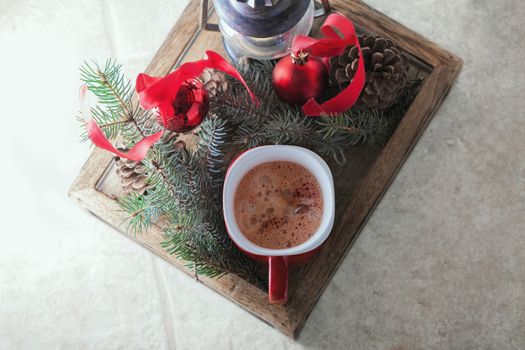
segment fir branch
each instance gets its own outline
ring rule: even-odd
[[[210,277],[218,277],[228,272],[224,261],[226,252],[218,247],[215,238],[214,227],[206,221],[199,211],[194,210],[190,211],[179,211],[173,214],[170,218],[171,225],[163,231],[165,240],[160,245],[166,249],[168,253],[173,254],[195,267],[197,274],[201,274]]]
[[[203,167],[207,170],[210,181],[211,197],[214,198],[217,207],[220,208],[222,195],[221,191],[224,180],[225,168],[225,162],[228,132],[227,123],[219,118],[213,116],[204,121],[200,126],[200,130],[198,134],[199,139],[197,147],[197,157],[202,159]]]
[[[196,233],[185,227],[179,227],[177,231],[166,229],[165,232],[165,240],[161,243],[161,247],[165,249],[168,253],[176,256],[185,261],[188,268],[194,268],[196,275],[203,275],[212,278],[220,277],[229,272],[224,266],[219,264],[204,252],[197,247],[189,243],[189,237],[193,236]]]
[[[132,122],[129,118],[123,118],[115,114],[110,111],[103,109],[98,105],[91,108],[91,114],[106,137],[111,140],[116,139],[120,133],[126,126]],[[86,142],[89,138],[87,133],[87,129],[85,123],[84,118],[80,113],[77,117],[77,119],[80,123],[82,127],[81,138],[81,142]]]
[[[360,143],[373,144],[381,144],[387,139],[390,124],[387,118],[381,113],[375,110],[359,111],[355,112],[351,110],[336,116],[324,116],[317,120],[318,128],[317,132],[322,136],[323,140],[328,141],[332,139],[339,140],[348,145],[356,145]]]
[[[212,187],[211,175],[207,171],[205,160],[198,155],[197,152],[191,152],[184,148],[174,157],[179,160],[175,162],[175,171],[181,174],[184,179],[184,185],[188,190],[187,203],[188,207],[197,208],[203,212],[208,217],[216,212],[219,208],[214,202],[209,200],[214,197],[214,190]]]
[[[116,114],[122,114],[128,118],[131,116],[131,109],[127,106],[133,92],[132,86],[130,80],[126,80],[121,71],[122,66],[112,59],[108,59],[105,63],[104,67],[100,67],[97,62],[93,61],[92,63],[84,62],[80,69],[81,79],[87,86],[89,90],[98,98],[99,103]]]
[[[239,124],[247,122],[254,125],[258,125],[272,116],[270,109],[273,106],[263,103],[258,105],[254,103],[249,95],[244,89],[244,87],[233,81],[229,89],[218,94],[213,98],[210,99],[210,109],[212,113],[223,119],[235,124]]]
[[[257,270],[257,265],[237,250],[227,235],[223,221],[219,189],[223,182],[225,148],[228,132],[226,124],[221,118],[212,117],[201,123],[200,139],[197,150],[190,152],[186,148],[176,147],[175,138],[164,137],[162,142],[154,145],[143,162],[147,169],[149,189],[146,195],[133,193],[121,198],[119,202],[123,211],[128,212],[127,227],[128,232],[136,234],[148,229],[162,214],[170,223],[165,232],[165,241],[162,245],[168,252],[176,255],[193,266],[198,274],[217,277],[227,272],[233,272],[260,285],[263,280]],[[156,132],[161,128],[150,113],[131,103],[132,88],[121,72],[121,66],[110,60],[102,68],[95,63],[85,64],[81,67],[82,80],[97,97],[99,104],[94,110],[94,117],[108,138],[120,138],[127,148],[146,135]]]
[[[139,234],[148,229],[158,220],[160,214],[157,206],[150,201],[147,196],[133,192],[132,192],[120,198],[118,202],[123,211],[127,212],[130,216],[125,221],[127,224],[127,231],[133,233],[134,235]]]
[[[244,151],[261,145],[268,144],[267,139],[264,134],[259,127],[247,123],[245,124],[241,124],[237,126],[236,133],[234,137],[234,144],[240,147],[240,151]]]
[[[365,111],[352,110],[338,115],[315,118],[306,117],[299,108],[288,105],[277,98],[271,82],[273,63],[250,60],[243,60],[238,66],[245,79],[260,98],[262,102],[260,106],[253,104],[244,88],[236,81],[230,81],[230,89],[212,98],[211,111],[233,124],[235,132],[234,140],[243,150],[265,144],[295,144],[310,148],[322,154],[331,155],[339,162],[344,162],[344,154],[342,150],[346,147],[364,143],[374,145],[383,143],[388,137],[395,122],[375,110]]]
[[[345,137],[341,135],[335,136],[329,139],[324,139],[321,137],[315,137],[319,134],[315,134],[311,139],[311,148],[315,150],[318,153],[325,156],[333,158],[337,164],[342,165],[346,163],[346,159],[345,152],[346,146]]]
[[[278,114],[264,124],[263,129],[268,141],[273,144],[304,144],[307,138],[314,132],[312,119],[304,117],[298,110],[293,109],[289,109]]]
[[[108,139],[115,139],[121,134],[127,142],[131,144],[161,129],[154,123],[150,123],[153,117],[149,111],[145,111],[134,105],[131,100],[133,89],[131,83],[121,71],[122,66],[114,60],[108,59],[103,67],[99,66],[97,62],[93,61],[92,63],[85,62],[80,68],[81,80],[98,99],[98,105],[92,109],[92,113],[93,117]],[[87,135],[84,124],[84,130],[81,136],[83,140],[87,139]]]
[[[197,149],[197,156],[203,159],[208,170],[213,176],[220,175],[224,170],[224,150],[227,134],[226,122],[218,118],[211,117],[202,122],[200,126],[200,130],[198,134],[199,139]]]
[[[230,239],[226,237],[224,245],[217,245],[217,236],[221,235],[226,236],[223,223],[219,226],[214,226],[208,222],[196,211],[183,212],[179,211],[170,218],[171,225],[164,230],[164,241],[160,244],[168,253],[173,254],[183,260],[188,262],[187,267],[195,269],[197,274],[209,277],[219,277],[227,273],[233,273],[255,284],[261,288],[265,288],[265,280],[257,263],[251,260],[234,247]]]
[[[190,206],[188,197],[192,197],[188,194],[188,189],[184,186],[184,180],[180,173],[175,172],[173,167],[161,156],[157,155],[149,155],[147,159],[143,161],[149,171],[149,176],[146,182],[152,186],[150,193],[152,202],[165,214],[177,209],[182,206]],[[154,152],[156,150],[150,150],[150,154]]]
[[[155,147],[148,153],[148,157],[144,162],[150,171],[148,182],[153,188],[150,192],[152,199],[161,209],[165,213],[169,213],[175,210],[191,210],[195,208],[211,211],[209,200],[213,193],[211,186],[211,180],[204,166],[201,162],[199,157],[194,153],[189,151],[185,148],[176,149],[160,145]]]
[[[272,73],[276,62],[267,60],[262,61],[250,59],[245,57],[243,57],[236,62],[237,69],[248,83],[253,92],[260,98],[260,100],[270,105],[281,102],[273,91],[272,80]],[[239,83],[230,78],[231,82]]]

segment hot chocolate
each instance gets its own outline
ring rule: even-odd
[[[319,228],[323,212],[323,202],[321,190],[316,178],[311,172],[299,164],[283,161],[274,161],[259,165],[249,171],[241,180],[235,193],[234,212],[235,218],[241,232],[252,242],[261,247],[273,249],[282,249],[300,245],[309,239]]]

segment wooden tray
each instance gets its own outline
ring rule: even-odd
[[[450,89],[462,66],[462,60],[359,1],[331,0],[333,8],[348,16],[361,31],[372,32],[395,41],[402,50],[410,56],[411,72],[425,79],[420,91],[410,108],[385,146],[381,148],[359,147],[351,148],[346,154],[348,162],[344,167],[332,166],[336,187],[336,220],[333,232],[317,256],[308,264],[292,273],[290,280],[290,298],[287,305],[270,305],[266,293],[235,275],[227,275],[219,279],[197,278],[201,282],[291,337],[296,337],[318,299],[395,176]],[[70,196],[98,217],[122,232],[123,217],[116,200],[121,195],[120,186],[113,167],[112,154],[96,149],[89,158],[71,188]],[[159,76],[166,75],[180,63],[185,61],[201,59],[205,49],[215,50],[225,55],[220,34],[199,30],[199,1],[191,1],[146,70],[148,74]],[[154,227],[146,234],[128,237],[160,256],[188,274],[193,275],[193,271],[185,267],[183,262],[165,252],[160,246],[162,236],[160,227]]]

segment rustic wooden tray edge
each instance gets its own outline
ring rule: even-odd
[[[287,335],[293,337],[297,335],[322,292],[395,176],[451,87],[461,68],[462,63],[460,59],[359,1],[347,2],[339,0],[333,2],[334,8],[346,14],[358,25],[395,40],[405,50],[429,64],[432,68],[432,72],[425,82],[420,92],[389,141],[354,195],[343,217],[339,219],[335,230],[340,230],[344,227],[349,234],[330,249],[323,249],[315,259],[321,262],[329,262],[329,269],[317,269],[321,264],[312,263],[309,272],[304,274],[305,281],[295,290],[294,298],[285,306],[268,304],[266,294],[235,275],[227,275],[217,280],[199,277],[199,281],[243,307],[256,316],[275,327]],[[108,166],[112,160],[111,154],[95,149],[71,187],[70,196],[82,206],[121,232],[124,218],[115,200],[96,189],[97,184],[104,175]],[[179,59],[189,48],[199,33],[198,25],[199,17],[198,2],[194,1],[189,4],[146,70],[147,74],[164,75],[170,72]],[[154,227],[148,234],[137,236],[127,236],[190,275],[194,274],[184,263],[159,249],[159,244],[162,239],[160,228]]]

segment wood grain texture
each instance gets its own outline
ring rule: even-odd
[[[414,59],[411,64],[422,71],[425,81],[418,95],[386,145],[382,148],[354,147],[346,152],[347,164],[343,167],[330,164],[334,176],[336,189],[336,222],[331,235],[318,254],[306,265],[292,271],[290,279],[290,299],[287,305],[270,305],[264,292],[235,275],[228,275],[219,279],[197,278],[204,284],[291,337],[296,337],[318,299],[375,208],[450,89],[462,66],[462,61],[457,57],[359,1],[331,0],[333,9],[347,15],[361,30],[378,34],[393,40]],[[123,218],[116,201],[119,195],[118,182],[115,178],[111,154],[95,149],[70,189],[70,196],[94,214],[121,232]],[[206,49],[213,49],[224,55],[220,34],[199,29],[200,11],[198,1],[191,1],[146,70],[150,75],[166,75],[181,62],[200,59]],[[193,276],[193,272],[185,267],[183,262],[171,255],[166,254],[159,244],[162,239],[161,228],[157,225],[146,234],[130,238],[171,263],[186,273]],[[210,8],[210,21],[217,21]]]

